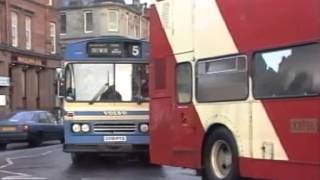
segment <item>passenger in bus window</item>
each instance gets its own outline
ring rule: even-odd
[[[298,95],[306,93],[310,93],[312,88],[312,81],[311,79],[306,72],[302,72],[298,74],[297,74],[293,81],[290,84],[288,88],[288,94],[291,94]]]
[[[114,85],[111,85],[101,96],[100,100],[103,101],[121,101],[122,99],[122,98],[121,94],[117,91],[116,90]]]
[[[66,96],[67,100],[71,101],[75,100],[75,89],[74,89],[70,87],[68,89],[67,87]]]
[[[149,97],[149,94],[148,81],[147,79],[143,79],[142,81],[141,92],[142,97],[147,98]]]

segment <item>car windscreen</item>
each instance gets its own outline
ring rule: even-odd
[[[9,121],[12,122],[21,122],[32,121],[33,117],[33,113],[29,112],[19,112],[17,113],[16,113],[12,116],[10,117]]]
[[[9,112],[11,113],[8,112],[6,113],[0,113],[0,120],[8,120],[9,119],[16,114],[16,113]]]

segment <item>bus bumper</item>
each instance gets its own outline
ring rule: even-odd
[[[123,144],[112,144],[114,145],[107,144],[109,145],[105,144],[91,145],[90,144],[84,145],[86,144],[81,145],[71,144],[64,144],[64,152],[71,153],[76,152],[80,152],[99,153],[147,153],[149,148],[149,146],[147,145],[141,145]]]
[[[111,142],[103,142],[104,136],[72,136],[65,139],[65,142],[63,148],[64,152],[72,153],[75,152],[93,152],[110,153],[114,152],[115,153],[133,153],[148,152],[149,148],[149,136],[147,135],[130,135],[132,136],[127,136],[127,140],[128,141],[119,143]]]

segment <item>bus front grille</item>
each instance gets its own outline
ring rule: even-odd
[[[95,124],[93,129],[94,131],[94,133],[103,134],[131,134],[136,132],[138,127],[137,128],[137,124],[128,124],[130,123],[122,124],[107,124],[103,123],[105,124]]]

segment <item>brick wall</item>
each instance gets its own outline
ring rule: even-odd
[[[33,0],[11,0],[9,1],[10,7],[8,19],[8,26],[11,27],[11,21],[10,12],[15,11],[18,15],[18,26],[19,34],[18,38],[19,40],[19,44],[18,48],[22,49],[26,49],[25,42],[25,20],[26,16],[31,17],[32,21],[32,51],[43,54],[50,54],[49,28],[49,23],[52,22],[56,23],[58,27],[58,15],[56,11],[51,7],[46,6],[45,3],[39,0],[40,3],[33,3]],[[57,30],[59,29],[57,26]],[[59,34],[59,32],[56,33]],[[11,37],[8,38],[11,39]]]
[[[0,95],[5,95],[8,99],[8,107],[0,106],[0,112],[7,110],[13,111],[17,109],[43,109],[53,111],[55,103],[55,89],[54,84],[55,74],[55,68],[61,67],[61,62],[59,56],[51,54],[50,29],[50,22],[56,23],[56,36],[58,37],[59,33],[58,13],[54,7],[56,6],[48,6],[48,0],[0,0],[0,76],[9,77],[11,82],[11,87],[0,87]],[[11,47],[11,13],[12,11],[16,12],[18,16],[18,48]],[[31,31],[32,49],[27,51],[26,47],[25,19],[27,16],[31,18]],[[59,50],[59,39],[57,37],[57,50]],[[54,5],[55,5],[57,1],[53,0]]]

